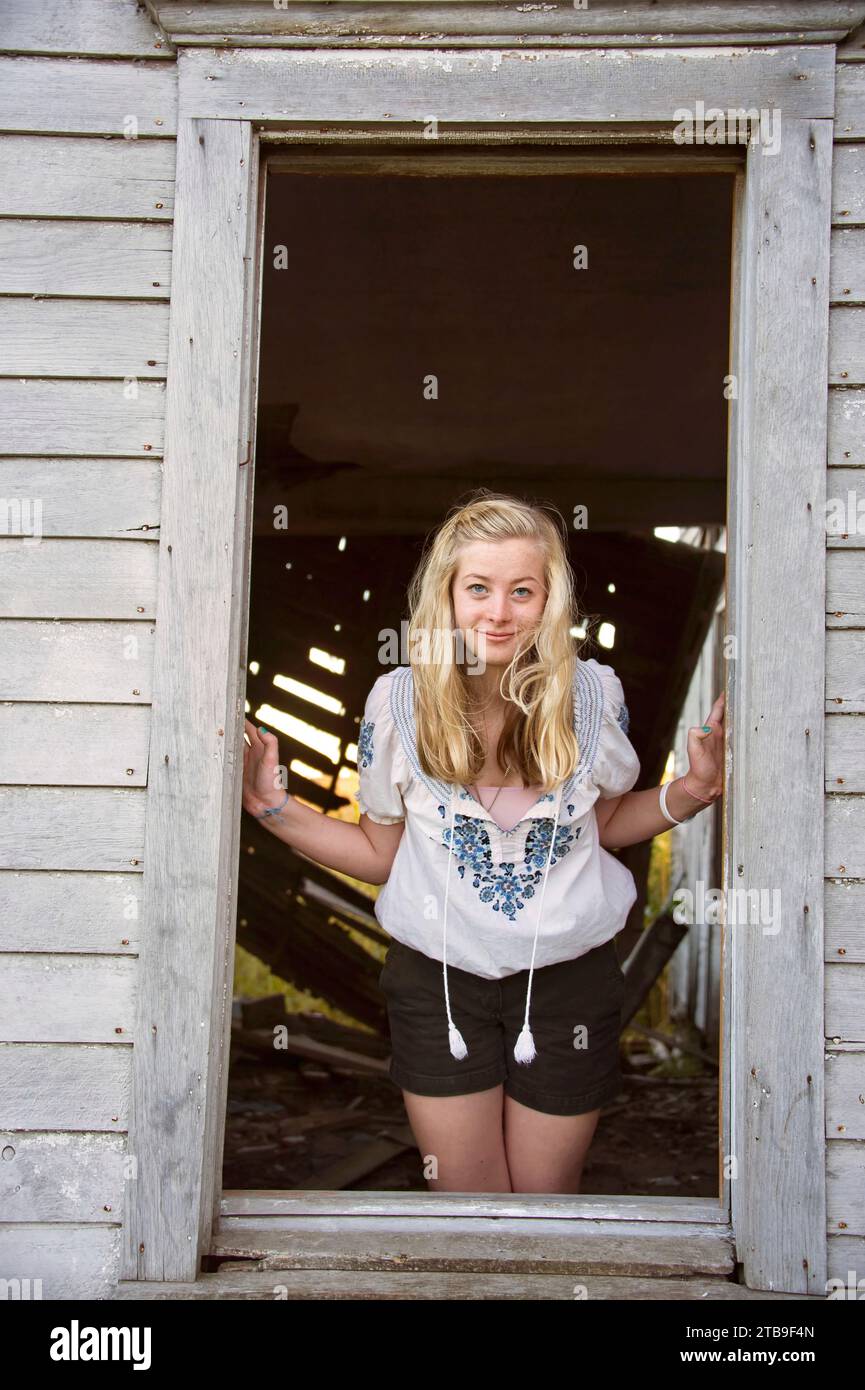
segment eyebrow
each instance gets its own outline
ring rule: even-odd
[[[471,573],[464,576],[465,579],[474,578],[479,579],[487,583],[490,577]],[[533,582],[538,583],[540,582],[533,576],[525,576],[511,581],[512,584],[522,583],[526,578]]]

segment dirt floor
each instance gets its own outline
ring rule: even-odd
[[[363,1075],[303,1057],[281,1054],[278,1059],[237,1042],[232,1048],[223,1184],[226,1189],[289,1189],[379,1191],[427,1190],[399,1090],[385,1075]],[[718,1083],[715,1075],[671,1078],[645,1075],[645,1058],[640,1069],[627,1070],[621,1094],[603,1110],[584,1172],[582,1190],[585,1194],[715,1196],[718,1190]],[[380,1062],[387,1056],[374,1045],[367,1050]]]

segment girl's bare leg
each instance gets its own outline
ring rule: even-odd
[[[458,1192],[512,1192],[505,1152],[502,1118],[503,1114],[503,1088],[501,1084],[485,1091],[450,1097],[430,1097],[403,1090],[403,1097],[411,1128],[417,1142],[430,1190]]]
[[[561,1116],[548,1114],[526,1107],[512,1097],[504,1095],[504,1131],[506,1160],[514,1192],[563,1193],[578,1193],[585,1159],[591,1144],[600,1115],[600,1108],[575,1116]]]

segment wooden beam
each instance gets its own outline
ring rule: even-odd
[[[195,1280],[201,1254],[209,1245],[221,1155],[229,1042],[240,805],[237,789],[242,707],[235,688],[241,668],[247,599],[249,471],[241,467],[249,360],[255,356],[248,323],[257,180],[256,147],[251,128],[242,123],[184,121],[177,137],[177,177],[184,194],[174,226],[172,295],[166,411],[166,466],[163,486],[145,850],[151,869],[145,881],[129,1146],[137,1161],[136,1179],[127,1186],[122,1243],[122,1275],[139,1279]]]
[[[745,158],[745,145],[646,147],[622,151],[552,147],[499,151],[487,145],[471,146],[448,144],[438,148],[430,141],[427,148],[382,146],[371,152],[360,148],[346,153],[310,146],[285,153],[269,153],[266,160],[268,173],[350,177],[404,176],[409,177],[564,177],[684,174],[690,175],[737,173]]]
[[[734,1228],[749,1287],[825,1294],[827,1272],[824,1101],[823,871],[824,857],[825,522],[830,212],[833,124],[792,118],[784,123],[784,140],[773,158],[750,150],[741,206],[737,208],[732,368],[739,394],[731,403],[731,454],[727,629],[737,645],[727,665],[729,836],[725,835],[725,952],[732,967],[724,1002],[731,1042],[733,1199]],[[742,895],[750,890],[764,906],[756,919],[741,910]],[[787,769],[796,794],[778,796]],[[790,499],[780,526],[776,507],[781,496]]]
[[[401,1272],[398,1268],[368,1271],[338,1268],[281,1270],[275,1279],[274,1272],[244,1261],[243,1269],[228,1261],[216,1273],[202,1273],[194,1284],[119,1282],[109,1296],[116,1301],[172,1300],[199,1301],[255,1300],[272,1303],[275,1284],[290,1301],[460,1301],[491,1300],[513,1304],[529,1301],[573,1301],[575,1275],[459,1272]],[[806,1296],[756,1292],[730,1279],[701,1275],[679,1278],[665,1274],[660,1277],[584,1276],[578,1281],[594,1307],[599,1301],[691,1301],[703,1303],[718,1301],[806,1301]],[[851,1248],[849,1256],[839,1256],[839,1268],[846,1270],[855,1253]],[[403,1233],[393,1244],[404,1252],[407,1239]]]
[[[183,116],[268,122],[322,121],[379,122],[384,129],[399,122],[417,122],[419,136],[432,115],[437,121],[499,125],[503,122],[595,122],[610,126],[656,123],[666,126],[681,123],[680,109],[783,110],[785,121],[798,117],[833,118],[835,61],[831,47],[789,46],[780,57],[774,50],[707,48],[681,54],[637,48],[577,50],[412,52],[379,50],[354,53],[314,50],[184,49],[177,55],[180,72],[180,111]]]
[[[468,0],[437,0],[433,3],[371,3],[367,0],[344,0],[324,6],[310,2],[273,5],[272,0],[230,0],[204,4],[194,0],[146,0],[151,14],[175,45],[253,46],[327,45],[352,46],[380,44],[383,38],[405,46],[510,45],[602,46],[645,43],[665,44],[839,43],[865,16],[865,6],[859,3],[781,0],[769,5],[760,0],[728,0],[724,3],[654,3],[650,0],[594,0],[585,8],[561,5],[518,6],[513,4],[473,3]]]

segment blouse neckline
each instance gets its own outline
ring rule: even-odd
[[[490,784],[476,784],[479,790],[499,791],[528,791],[532,790],[538,792],[543,789],[541,784],[533,784],[529,786],[510,786]]]
[[[503,825],[497,818],[492,805],[486,807],[483,802],[474,797],[476,804],[488,813],[501,832],[507,834],[515,833],[527,811],[537,804],[544,789],[541,784],[526,786],[497,786],[486,784],[473,784],[478,792],[494,792],[493,804],[499,808],[508,823]],[[514,808],[519,809],[519,816],[513,821]],[[511,807],[510,815],[505,814],[507,807]]]
[[[559,793],[571,816],[575,804],[586,799],[593,800],[590,775],[599,743],[604,707],[603,685],[600,676],[591,663],[577,660],[572,692],[574,727],[579,739],[581,755],[578,767],[555,792],[541,792],[534,803],[525,811],[521,820],[533,820],[551,815],[550,803],[554,803]],[[464,787],[444,782],[425,773],[420,766],[416,744],[416,729],[413,704],[413,673],[410,665],[396,668],[391,683],[389,705],[391,717],[396,727],[403,750],[414,777],[425,787],[440,815],[444,815],[454,795],[461,803],[468,802],[474,817],[496,823],[489,811]]]

